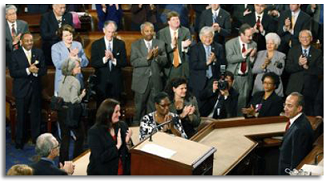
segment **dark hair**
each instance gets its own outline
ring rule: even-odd
[[[225,72],[225,77],[228,76],[232,79],[233,82],[234,79],[234,74],[232,72],[228,71]]]
[[[157,94],[156,95],[154,98],[154,103],[160,104],[161,101],[167,97],[168,99],[169,97],[169,95],[165,92],[160,92]]]
[[[252,28],[249,24],[245,23],[241,25],[239,29],[239,36],[241,34],[245,34],[245,32],[247,29],[251,29]]]
[[[34,40],[33,34],[31,32],[27,31],[28,32],[23,33],[20,38],[20,40],[23,40],[23,37],[27,34],[33,35],[32,36]]]
[[[297,92],[293,92],[288,96],[292,95],[290,96],[294,96],[298,97],[297,106],[302,106],[302,112],[305,105],[304,97],[301,93]]]
[[[169,98],[173,103],[174,100],[174,93],[173,88],[177,88],[179,86],[183,84],[186,84],[187,86],[187,79],[183,77],[178,77],[171,79],[166,86],[164,92],[166,92],[168,94]],[[191,96],[189,90],[187,90],[185,99],[188,100]]]
[[[59,27],[57,34],[59,37],[60,38],[62,38],[63,31],[67,31],[73,34],[73,37],[75,35],[75,31],[74,27],[68,24],[64,24],[60,29]]]
[[[179,15],[176,11],[172,11],[168,13],[167,14],[167,21],[171,21],[169,20],[173,17],[179,17]]]
[[[279,77],[276,73],[272,72],[268,72],[264,74],[261,80],[263,82],[266,77],[271,77],[269,78],[273,79],[273,82],[276,87],[274,88],[277,89],[280,83],[280,81]]]
[[[112,99],[105,99],[101,104],[98,109],[96,115],[96,121],[95,125],[103,125],[108,127],[109,128],[113,127],[112,126],[112,116],[114,112],[115,107],[121,103],[116,100]]]

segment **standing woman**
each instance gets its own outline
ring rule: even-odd
[[[174,113],[178,114],[180,119],[181,119],[182,125],[188,138],[191,138],[197,131],[197,129],[201,122],[199,110],[197,101],[195,97],[191,95],[190,94],[187,90],[187,80],[181,77],[177,77],[170,80],[165,89],[165,92],[168,93],[170,100],[172,101],[170,107],[169,107],[171,112]]]
[[[62,68],[62,62],[68,58],[79,58],[81,59],[80,64],[81,67],[85,67],[87,66],[89,62],[86,56],[83,48],[80,42],[74,41],[73,40],[73,36],[75,31],[73,27],[68,24],[64,24],[58,31],[58,36],[62,38],[62,41],[59,42],[53,45],[51,49],[51,54],[53,63],[56,68],[55,77],[54,95],[56,96],[58,95],[59,87],[59,82],[63,79],[61,66]],[[79,73],[76,77],[79,81],[81,85],[81,87],[84,87],[83,82],[83,77],[81,73]]]
[[[63,78],[60,82],[58,96],[63,98],[64,102],[63,110],[58,111],[58,118],[60,126],[61,132],[61,141],[59,161],[64,165],[64,161],[72,160],[69,157],[70,133],[73,132],[76,138],[74,148],[73,158],[79,156],[83,152],[84,132],[84,126],[81,120],[82,109],[80,104],[83,98],[86,94],[86,90],[84,88],[81,92],[81,87],[76,75],[80,74],[81,70],[80,66],[79,59],[70,57],[62,63],[62,70]]]
[[[285,60],[286,56],[284,53],[277,51],[277,49],[280,44],[281,40],[279,36],[275,33],[269,33],[265,36],[266,42],[266,50],[262,50],[258,52],[256,60],[254,64],[253,71],[252,69],[253,74],[257,74],[254,84],[252,95],[254,95],[256,92],[263,91],[263,85],[261,80],[264,74],[265,73],[269,72],[273,72],[279,76],[280,78],[282,74],[285,66]],[[284,96],[283,91],[283,85],[281,79],[280,80],[280,84],[276,90],[275,91],[278,96],[282,97]]]
[[[130,156],[129,149],[132,145],[132,139],[131,141],[132,131],[128,127],[126,123],[119,120],[120,115],[120,103],[113,99],[107,99],[102,102],[97,111],[96,118],[96,123],[89,129],[88,134],[88,143],[91,153],[87,170],[87,175],[130,175]]]

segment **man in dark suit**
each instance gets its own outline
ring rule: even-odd
[[[157,18],[156,20],[157,14],[157,9],[155,5],[153,4],[132,4],[131,7],[130,11],[132,12],[131,27],[129,28],[133,31],[140,31],[140,28],[141,24],[147,21],[153,23],[154,25],[157,24]],[[156,31],[157,27],[155,27],[155,29]]]
[[[113,98],[117,100],[121,100],[121,93],[123,90],[123,79],[122,75],[121,68],[127,66],[126,53],[125,43],[121,40],[115,38],[117,27],[116,23],[113,21],[106,21],[104,25],[103,31],[105,35],[104,37],[100,39],[95,41],[92,45],[91,52],[91,66],[95,68],[95,74],[97,77],[97,84],[96,88],[97,100],[97,106],[99,106],[104,99],[109,98]]]
[[[33,174],[36,175],[72,175],[74,171],[74,166],[71,161],[66,161],[64,165],[63,166],[60,162],[60,169],[55,165],[54,160],[55,158],[59,156],[60,145],[59,143],[54,136],[50,133],[44,133],[37,138],[35,150],[37,154],[41,157],[39,161],[30,165],[33,169]]]
[[[153,24],[149,22],[146,22],[141,25],[141,31],[143,38],[131,44],[131,56],[130,60],[133,68],[132,83],[132,90],[135,91],[135,97],[134,99],[136,111],[134,118],[134,122],[139,125],[141,119],[144,115],[154,111],[155,109],[154,100],[154,96],[163,89],[163,83],[161,77],[162,72],[163,68],[167,62],[167,57],[164,42],[157,39],[153,39],[154,33],[154,28]]]
[[[309,15],[304,12],[300,10],[300,4],[289,4],[290,10],[285,10],[287,11],[282,12],[278,22],[278,28],[277,32],[278,34],[281,38],[281,43],[279,47],[278,46],[278,50],[286,54],[287,54],[290,48],[290,47],[294,47],[296,45],[300,44],[298,39],[300,31],[305,30],[305,29],[310,30],[311,28],[311,19]]]
[[[41,77],[46,74],[46,69],[44,57],[43,52],[39,49],[33,48],[33,38],[32,34],[28,32],[22,35],[21,43],[22,47],[17,50],[13,52],[11,61],[9,67],[10,74],[13,79],[13,94],[15,97],[17,113],[16,132],[15,140],[17,149],[23,149],[25,138],[26,125],[28,112],[30,112],[31,132],[33,143],[40,134],[41,116]]]
[[[227,70],[224,76],[225,78],[218,81],[213,79],[208,85],[205,90],[201,91],[199,98],[203,103],[201,107],[199,107],[200,115],[204,117],[211,117],[215,119],[220,119],[233,117],[237,117],[237,109],[238,99],[239,93],[232,87],[234,79],[234,75]]]
[[[251,26],[247,24],[243,24],[239,30],[239,36],[234,38],[230,40],[226,43],[226,57],[228,65],[227,70],[233,73],[235,77],[235,81],[233,87],[239,92],[238,107],[238,116],[242,116],[242,112],[241,109],[246,106],[252,86],[253,79],[252,68],[256,56],[257,50],[257,45],[252,39],[253,34],[253,30]]]
[[[245,16],[253,12],[254,10],[253,4],[233,4],[231,9],[232,13],[232,31],[237,32],[239,32],[238,31],[240,27],[243,23],[244,19]]]
[[[191,43],[191,35],[189,29],[184,27],[180,26],[179,14],[174,11],[170,11],[167,16],[168,26],[160,30],[157,35],[157,38],[165,43],[168,60],[168,62],[165,67],[164,71],[165,77],[165,81],[170,80],[175,77],[182,77],[189,78],[189,69],[188,58],[186,54]]]
[[[53,4],[52,7],[53,7],[53,11],[48,12],[42,15],[40,23],[40,32],[42,40],[42,47],[45,57],[47,66],[48,65],[53,65],[51,55],[51,49],[52,45],[60,41],[61,37],[57,36],[57,30],[63,26],[61,25],[68,24],[72,26],[73,26],[72,15],[71,13],[67,12],[66,11],[66,5],[64,4]]]
[[[225,37],[231,35],[231,18],[229,13],[223,9],[221,8],[219,4],[211,4],[211,9],[204,10],[201,15],[199,29],[200,29],[205,26],[212,26],[214,29],[215,33],[214,37],[214,41],[223,45],[225,44]]]
[[[293,169],[297,167],[310,151],[312,149],[313,139],[313,131],[311,125],[306,116],[303,112],[304,102],[304,98],[301,94],[297,92],[292,92],[286,99],[284,109],[286,118],[289,118],[288,124],[286,126],[286,131],[283,138],[281,148],[280,146],[279,166],[278,170],[280,175],[286,175],[285,170],[286,168]]]
[[[266,50],[266,44],[265,35],[271,32],[276,32],[277,26],[275,26],[276,23],[271,16],[266,13],[264,13],[266,6],[265,4],[256,4],[254,5],[255,11],[251,13],[244,17],[244,23],[246,23],[253,27],[254,31],[254,35],[253,39],[257,44],[257,51],[264,50]]]
[[[215,29],[209,26],[206,26],[201,29],[200,34],[200,40],[202,41],[193,46],[190,50],[190,54],[189,69],[190,67],[189,76],[189,87],[191,92],[196,96],[197,100],[199,100],[199,96],[200,92],[204,90],[210,80],[215,79],[219,79],[221,75],[220,67],[224,68],[224,73],[226,68],[226,62],[223,48],[221,44],[214,42],[213,41]],[[201,106],[201,101],[198,101],[199,107]]]
[[[19,44],[21,36],[23,33],[28,32],[28,25],[25,21],[21,20],[17,20],[17,8],[13,5],[7,5],[6,8],[6,22],[8,23],[5,23],[6,39],[6,66],[8,66],[10,61],[11,61],[11,53],[15,50],[17,50],[20,46]]]
[[[312,35],[311,31],[307,30],[300,31],[299,40],[302,45],[298,45],[290,49],[287,57],[285,70],[289,73],[290,77],[286,91],[286,96],[293,92],[299,92],[304,95],[306,102],[305,109],[304,111],[307,115],[312,116],[314,115],[314,110],[313,110],[315,98],[317,93],[319,84],[318,80],[318,76],[323,74],[323,59],[322,52],[318,49],[314,48],[314,46],[311,46],[312,39]]]

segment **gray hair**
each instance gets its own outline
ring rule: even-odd
[[[206,35],[208,35],[210,32],[214,38],[214,35],[215,33],[213,28],[208,26],[205,26],[200,30],[199,37]]]
[[[36,153],[42,157],[48,157],[51,151],[55,146],[53,140],[56,139],[51,133],[45,133],[43,134],[42,134],[37,138],[36,143],[35,149]]]
[[[78,58],[72,58],[70,57],[65,60],[64,61],[62,64],[61,68],[62,72],[62,75],[67,76],[72,75],[72,72],[73,70],[76,66],[76,61],[80,61],[79,60]]]
[[[17,11],[17,10],[16,6],[12,5],[7,5],[6,8],[6,14],[7,14],[9,10],[14,9],[16,13]]]
[[[269,33],[265,36],[266,42],[270,40],[274,40],[273,41],[276,46],[276,48],[280,45],[281,41],[281,40],[278,34],[274,33]]]
[[[305,32],[309,34],[310,37],[314,37],[312,36],[312,32],[309,30],[305,29],[305,30],[300,31],[299,36],[299,38],[302,34],[303,33]]]
[[[154,25],[150,22],[143,22],[145,23],[141,24],[140,28],[142,32],[145,26],[149,26],[153,29],[154,29]]]
[[[113,24],[114,26],[114,31],[115,33],[117,29],[117,25],[115,21],[109,20],[107,21],[105,21],[103,28],[105,29],[109,24]]]
[[[296,96],[298,98],[297,105],[298,106],[302,106],[302,108],[303,108],[305,104],[304,97],[301,93],[297,92],[293,92],[288,96],[292,95],[290,96]]]

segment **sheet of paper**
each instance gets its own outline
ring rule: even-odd
[[[323,175],[323,168],[322,166],[318,166],[314,165],[304,164],[302,168],[304,171],[311,172],[313,176],[314,175]]]
[[[165,158],[171,158],[176,152],[176,151],[163,147],[162,146],[150,143],[151,144],[147,144],[142,147],[141,150],[145,152],[149,153]]]

